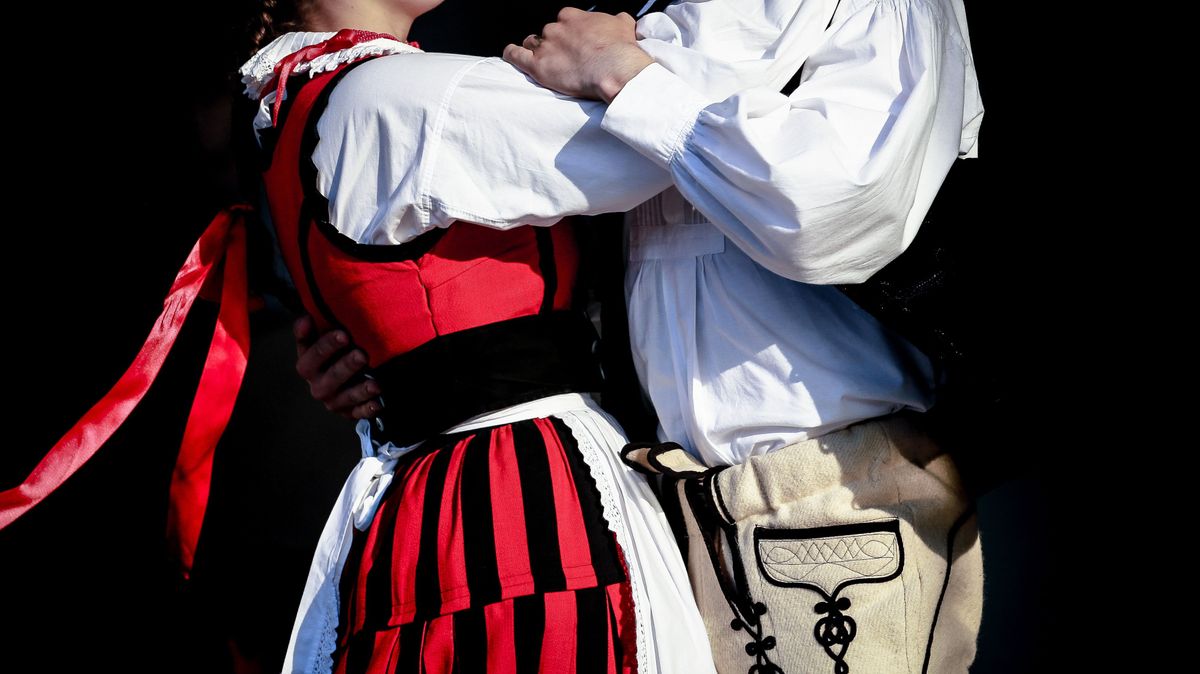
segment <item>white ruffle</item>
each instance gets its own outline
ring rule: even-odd
[[[299,50],[327,40],[337,34],[332,32],[291,32],[277,38],[258,52],[239,69],[246,95],[255,101],[261,99],[269,83],[273,80],[276,67],[287,56]],[[404,42],[389,38],[378,38],[357,44],[349,48],[319,56],[311,60],[297,64],[292,74],[308,73],[310,77],[336,69],[340,65],[371,56],[378,56],[399,53],[418,53],[422,51]]]
[[[625,465],[618,454],[626,441],[617,422],[585,395],[582,406],[555,414],[571,431],[600,495],[604,518],[624,552],[633,603],[638,674],[716,674],[706,630],[696,605],[684,563],[662,510],[644,477]]]

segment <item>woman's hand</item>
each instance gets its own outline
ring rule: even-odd
[[[635,20],[627,13],[612,15],[566,7],[559,12],[557,22],[547,24],[540,35],[529,35],[520,47],[511,43],[504,50],[504,59],[526,73],[544,87],[575,97],[611,102],[629,81],[654,60],[636,45]]]
[[[368,365],[365,352],[350,346],[348,334],[337,329],[317,337],[315,323],[311,316],[306,315],[294,322],[294,334],[297,345],[297,373],[309,384],[311,395],[329,410],[347,418],[358,419],[373,418],[383,409],[375,399],[382,392],[377,381],[360,379],[358,375]]]

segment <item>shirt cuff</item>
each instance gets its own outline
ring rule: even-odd
[[[666,169],[680,151],[691,132],[700,113],[710,103],[680,78],[655,62],[645,68],[626,84],[608,107],[601,124],[602,128],[661,166]]]

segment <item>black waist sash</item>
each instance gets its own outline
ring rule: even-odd
[[[571,392],[599,391],[602,378],[595,347],[598,337],[590,321],[582,313],[559,311],[507,320],[440,336],[374,369],[371,375],[381,383],[383,410],[374,423],[374,438],[405,446],[437,434],[475,415],[547,396]]]

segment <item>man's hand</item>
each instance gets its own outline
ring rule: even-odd
[[[379,403],[373,400],[380,392],[379,384],[372,380],[350,383],[367,364],[366,354],[358,349],[346,350],[349,345],[348,334],[337,329],[317,337],[314,321],[309,315],[295,321],[294,328],[298,356],[296,368],[299,375],[308,382],[312,396],[325,405],[327,409],[348,418],[361,419],[375,417],[382,409]]]
[[[566,7],[559,12],[557,22],[546,25],[541,34],[528,36],[521,46],[510,44],[505,48],[503,57],[545,87],[575,97],[611,102],[627,83],[654,60],[636,45],[635,20],[627,13],[612,15]]]

